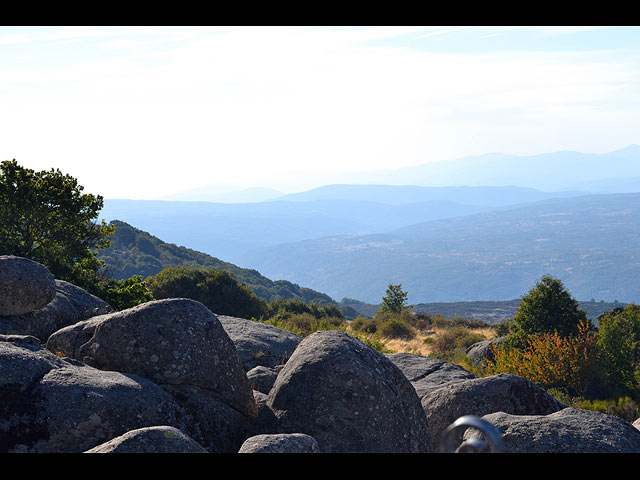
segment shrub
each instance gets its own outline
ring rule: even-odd
[[[377,327],[377,322],[373,319],[367,318],[360,315],[350,322],[351,330],[367,334],[372,334],[376,333]]]
[[[597,399],[592,400],[583,398],[573,399],[568,403],[573,407],[600,412],[615,416],[623,419],[629,422],[633,422],[640,417],[640,410],[636,402],[627,396],[607,400]]]
[[[456,316],[450,319],[442,315],[436,315],[432,317],[432,322],[433,326],[444,329],[456,327],[463,327],[468,329],[481,328],[486,328],[490,327],[490,324],[479,320],[471,320],[460,316]]]
[[[515,314],[511,328],[513,338],[510,340],[521,345],[526,342],[526,336],[542,333],[551,333],[556,332],[562,336],[578,334],[578,326],[584,322],[588,322],[585,311],[578,309],[578,303],[564,287],[561,281],[550,276],[543,276],[539,282],[522,299]]]
[[[602,360],[606,366],[607,373],[611,389],[618,393],[638,394],[640,381],[640,306],[633,304],[627,306],[623,309],[606,313],[599,317],[598,345],[602,355]]]
[[[267,305],[265,301],[254,294],[245,284],[238,282],[232,274],[223,270],[200,269],[183,267],[168,267],[154,276],[147,278],[145,282],[156,299],[173,298],[189,298],[200,302],[216,314],[233,316],[245,318],[260,318],[267,315]]]
[[[486,339],[484,335],[472,331],[468,328],[463,326],[451,326],[432,338],[430,341],[432,348],[431,356],[439,359],[445,361],[457,363],[462,362],[466,352],[467,348],[473,344]]]
[[[486,360],[486,371],[488,375],[503,373],[512,373],[528,379],[545,389],[550,388],[565,389],[571,395],[583,395],[600,391],[601,385],[602,373],[598,359],[597,338],[587,322],[582,322],[576,327],[577,335],[562,336],[558,332],[550,333],[542,333],[528,337],[525,344],[522,348],[514,348],[504,343],[494,350],[494,360]]]
[[[388,338],[407,339],[414,338],[416,334],[414,330],[408,322],[400,317],[391,316],[379,322],[376,331],[380,336]]]
[[[265,323],[287,330],[302,336],[307,336],[314,332],[322,330],[328,330],[343,329],[344,323],[344,319],[339,317],[325,317],[317,318],[309,313],[305,312],[303,313],[293,314],[277,315],[265,321]]]

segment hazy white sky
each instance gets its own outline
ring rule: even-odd
[[[640,27],[550,27],[143,27],[0,27],[0,160],[16,158],[21,165],[36,169],[58,168],[76,177],[86,190],[110,198],[154,198],[210,184],[273,187],[290,193],[326,183],[352,181],[351,172],[412,165],[484,153],[534,154],[562,150],[605,152],[640,143]]]

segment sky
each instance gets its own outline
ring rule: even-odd
[[[57,168],[77,178],[86,191],[108,198],[161,199],[182,191],[210,185],[263,186],[290,193],[330,183],[352,183],[359,172],[408,166],[494,152],[527,155],[567,150],[598,154],[640,143],[640,27],[509,27],[505,26],[341,27],[9,27],[0,27],[0,160],[16,159],[23,166],[37,170]]]

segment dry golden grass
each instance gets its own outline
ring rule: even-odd
[[[429,330],[418,331],[414,338],[408,340],[388,338],[383,338],[382,340],[386,347],[396,353],[412,353],[426,356],[432,353],[432,342],[424,340],[429,338],[434,339],[443,334],[448,329],[435,327]],[[488,328],[480,328],[470,329],[471,332],[483,335],[488,340],[495,338],[495,329],[486,327]]]

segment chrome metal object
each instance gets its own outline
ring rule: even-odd
[[[441,438],[439,448],[439,453],[500,453],[504,451],[504,443],[500,431],[491,423],[477,416],[469,415],[459,418],[446,429]],[[458,447],[455,446],[456,436],[455,434],[472,427],[482,433],[483,439],[476,436],[463,441]]]

